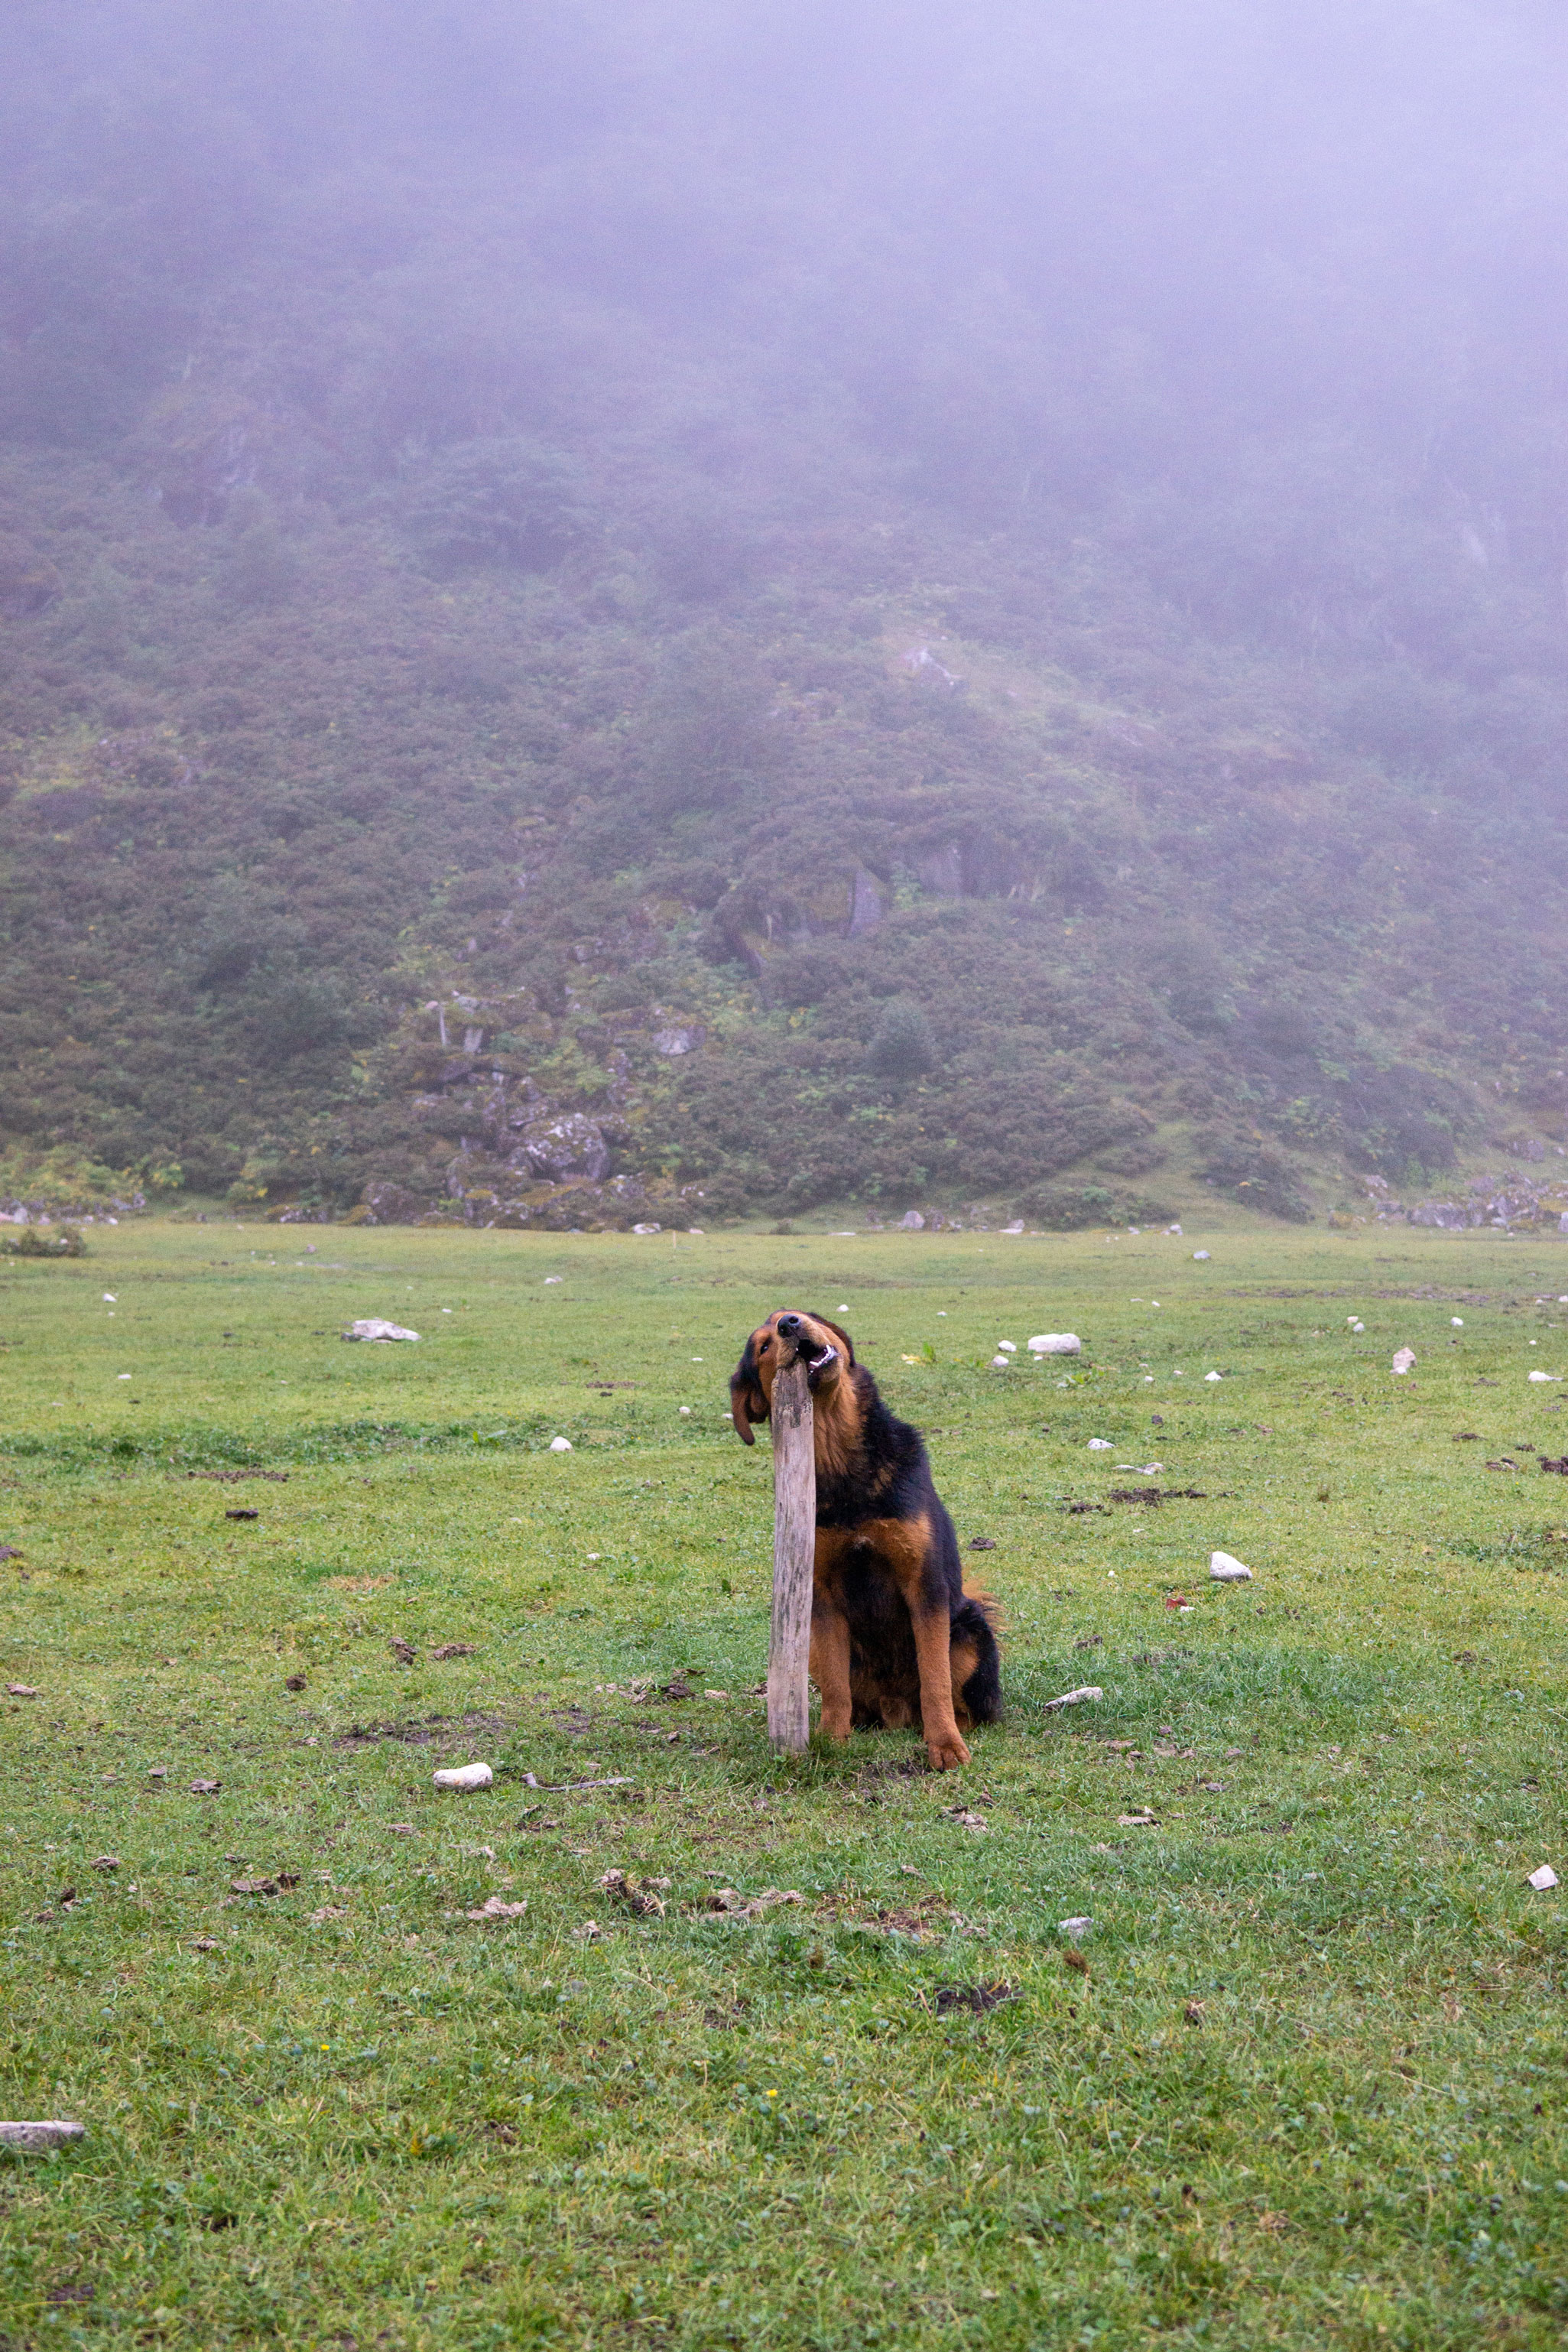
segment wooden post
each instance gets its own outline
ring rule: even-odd
[[[772,1621],[767,1690],[768,1735],[776,1751],[799,1754],[807,1751],[810,1729],[808,1673],[814,1568],[816,1492],[812,1405],[805,1361],[798,1356],[777,1370],[772,1386],[771,1414],[775,1496],[775,1539]]]

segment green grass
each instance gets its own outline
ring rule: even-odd
[[[1048,2346],[1556,2347],[1568,2319],[1568,2171],[1562,1906],[1523,1882],[1562,1843],[1568,1491],[1536,1464],[1568,1453],[1562,1393],[1527,1370],[1568,1371],[1568,1249],[1494,1235],[1218,1233],[1198,1236],[566,1237],[213,1225],[99,1228],[85,1261],[0,1266],[0,1678],[38,1689],[5,1704],[3,2112],[79,2115],[89,2137],[56,2160],[0,2159],[1,2330],[9,2345]],[[771,1536],[767,1450],[744,1453],[721,1418],[728,1365],[768,1307],[840,1306],[894,1405],[920,1423],[975,1568],[1005,1607],[1008,1717],[948,1779],[903,1734],[776,1762],[761,1715]],[[996,1341],[1067,1328],[1084,1335],[1083,1364],[988,1370]],[[1140,1507],[1105,1499],[1150,1462],[1203,1497]],[[669,1881],[664,1916],[638,1916],[599,1884],[609,1869]],[[480,1754],[497,1772],[484,1795],[439,1798],[432,1766]],[[337,1332],[370,1312],[413,1324],[418,1347],[345,1347]],[[706,1909],[722,1886],[801,1895],[751,1920]],[[1064,1963],[1061,1919],[1092,1914],[1087,1980]],[[1253,1587],[1209,1587],[1212,1545],[1249,1560]],[[1091,1680],[1103,1702],[1049,1717],[1044,1699]],[[945,1987],[1011,1990],[988,2011],[945,2004]],[[489,1895],[529,1905],[522,1919],[468,1920]],[[277,1895],[233,1895],[233,1879],[298,1878]]]

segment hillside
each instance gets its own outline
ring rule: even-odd
[[[208,6],[147,4],[110,47],[96,9],[26,9],[7,35],[0,539],[5,801],[0,942],[0,1185],[184,1192],[319,1212],[589,1224],[858,1204],[1013,1213],[1050,1224],[1158,1215],[1195,1176],[1276,1215],[1326,1209],[1369,1176],[1425,1189],[1564,1136],[1568,864],[1555,330],[1535,314],[1563,200],[1551,121],[1528,124],[1535,180],[1488,179],[1497,111],[1562,45],[1548,20],[1448,7],[1448,62],[1426,61],[1393,151],[1352,165],[1366,221],[1338,211],[1347,155],[1408,62],[1395,44],[1305,127],[1266,118],[1292,35],[1284,16],[1218,92],[1205,79],[1228,18],[1192,5],[1183,48],[1122,88],[1103,11],[1064,11],[1053,50],[988,55],[947,122],[921,113],[935,16],[891,81],[878,77],[875,11],[832,58],[833,107],[798,110],[815,9],[756,14],[744,55],[701,7],[656,12],[633,44],[606,11],[477,9],[438,56],[353,7],[287,11],[280,43],[235,33]],[[1279,215],[1267,247],[1229,254],[1219,314],[1193,150],[1215,135]],[[1044,106],[1042,129],[986,125],[1009,168],[953,208],[982,111],[1020,71]],[[1464,167],[1465,204],[1434,234],[1421,152],[1437,124]],[[1416,255],[1452,315],[1378,310]],[[1171,250],[1149,191],[1183,195],[1191,246]],[[1303,268],[1333,226],[1336,268],[1282,287],[1281,252]],[[1431,364],[1463,325],[1466,369]]]

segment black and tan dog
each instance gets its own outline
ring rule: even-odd
[[[737,1433],[751,1445],[751,1424],[768,1419],[775,1370],[798,1353],[806,1360],[813,1406],[817,1520],[810,1672],[821,1692],[821,1727],[830,1738],[845,1738],[853,1727],[921,1726],[933,1765],[941,1770],[969,1760],[962,1731],[1000,1714],[999,1658],[987,1604],[964,1591],[956,1529],[935,1488],[925,1446],[915,1428],[892,1415],[841,1328],[818,1316],[779,1312],[751,1334],[731,1382],[731,1410]]]

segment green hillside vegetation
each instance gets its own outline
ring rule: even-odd
[[[1218,2],[1180,11],[1186,37],[1128,80],[1118,43],[1154,20],[1133,6],[1053,10],[1051,32],[984,46],[934,122],[922,97],[964,15],[494,6],[392,33],[348,4],[269,10],[264,31],[197,2],[21,7],[0,39],[0,1148],[16,1190],[181,1191],[308,1213],[565,1225],[938,1203],[1064,1224],[1166,1212],[1202,1178],[1229,1196],[1291,1218],[1343,1198],[1357,1171],[1432,1185],[1479,1151],[1563,1134],[1568,842],[1560,532],[1562,127],[1529,118],[1563,29],[1531,12],[1389,8],[1304,31],[1263,18],[1236,52]],[[1216,141],[1270,225],[1256,252],[1197,163]],[[1414,60],[1396,37],[1417,14],[1441,28]]]

